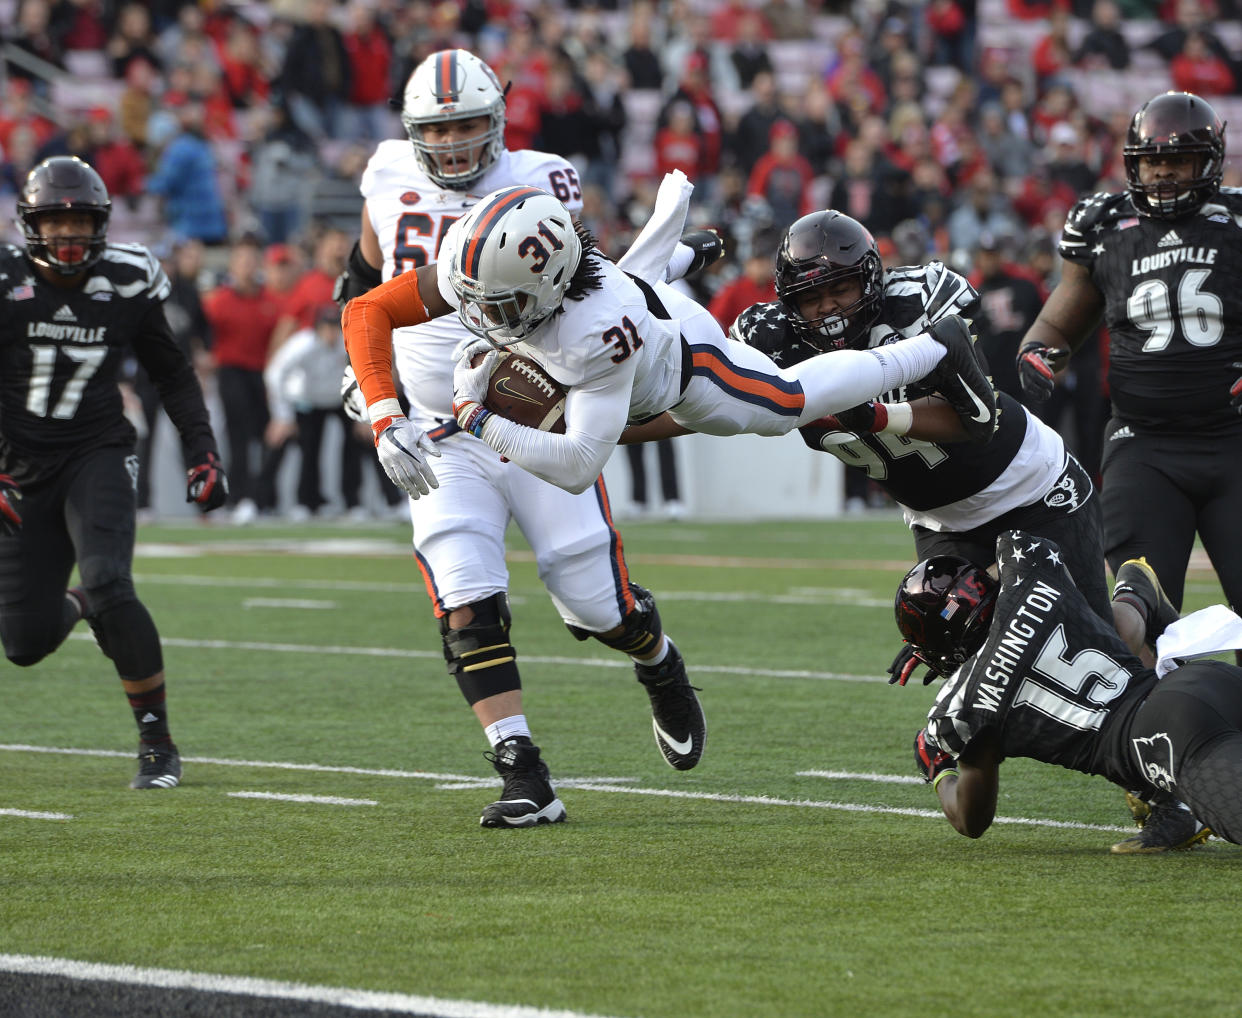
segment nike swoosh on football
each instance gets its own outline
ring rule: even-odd
[[[693,740],[690,736],[686,740],[679,742],[673,738],[661,728],[658,724],[653,721],[653,725],[658,736],[663,741],[676,753],[684,756],[689,754],[693,747]]]
[[[991,413],[987,406],[980,399],[967,384],[958,373],[957,377],[969,395],[972,401],[979,410],[978,414],[972,415],[971,419],[977,422],[984,423],[990,419]]]
[[[504,376],[496,381],[495,386],[496,390],[503,395],[525,402],[537,405],[539,401],[526,395],[517,392],[509,387],[510,376]]]

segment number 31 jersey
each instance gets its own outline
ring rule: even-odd
[[[582,208],[581,186],[575,168],[561,156],[528,150],[504,151],[484,175],[468,190],[444,189],[423,174],[409,140],[381,141],[362,175],[360,189],[367,204],[367,213],[384,255],[382,274],[384,281],[412,268],[435,262],[447,230],[484,196],[500,188],[516,185],[537,186],[558,198],[576,218]],[[459,342],[470,335],[454,314],[393,333],[394,361],[413,415],[423,424],[452,418],[452,353]]]
[[[1242,361],[1242,189],[1222,188],[1218,195],[1195,212],[1175,219],[1158,219],[1138,215],[1127,194],[1098,193],[1080,201],[1069,214],[1060,242],[1061,257],[1085,267],[1106,301],[1105,321],[1110,333],[1109,387],[1116,416],[1137,430],[1169,434],[1242,433],[1242,418],[1229,407],[1229,387],[1239,374],[1233,363]]]

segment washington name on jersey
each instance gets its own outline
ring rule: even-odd
[[[1242,433],[1242,418],[1229,407],[1229,385],[1237,373],[1230,365],[1242,359],[1242,189],[1222,188],[1217,196],[1196,211],[1172,220],[1139,216],[1127,194],[1098,193],[1083,199],[1071,210],[1059,242],[1062,257],[1085,267],[1106,301],[1105,322],[1110,334],[1109,383],[1115,415],[1136,430],[1158,430],[1163,434]]]
[[[1026,757],[1108,777],[1129,789],[1143,786],[1127,740],[1131,719],[1156,681],[1155,673],[1130,654],[1113,629],[1093,613],[1069,577],[1056,543],[1019,531],[1009,531],[997,540],[1000,589],[989,635],[982,648],[945,682],[928,717],[928,740],[957,758],[981,730],[1000,730],[1003,757]]]
[[[529,150],[503,151],[490,168],[469,190],[448,189],[434,183],[421,169],[410,141],[393,139],[379,143],[362,176],[360,190],[366,201],[366,212],[383,253],[382,277],[386,280],[412,268],[435,262],[448,229],[485,195],[497,189],[520,184],[538,187],[557,196],[574,216],[582,209],[581,185],[574,167],[561,156]],[[394,331],[394,348],[399,377],[417,420],[426,425],[452,418],[452,351],[468,333],[455,316],[447,316],[416,327]]]
[[[80,287],[61,289],[40,278],[21,248],[9,245],[0,248],[0,298],[5,312],[0,317],[0,468],[28,481],[51,469],[65,457],[84,448],[133,442],[135,433],[125,416],[117,383],[124,359],[133,349],[148,367],[175,369],[185,358],[173,341],[161,308],[171,286],[157,260],[141,245],[109,244]]]
[[[993,484],[1009,468],[1028,433],[1028,414],[1016,401],[998,393],[998,430],[987,444],[929,442],[898,435],[851,433],[810,425],[801,429],[802,438],[811,448],[832,453],[848,465],[861,467],[903,507],[933,517],[937,508],[953,505]],[[978,296],[966,279],[936,261],[924,266],[906,266],[885,270],[882,310],[867,339],[870,349],[923,333],[934,322],[954,313],[968,319],[978,310]],[[818,353],[800,335],[779,301],[751,306],[740,315],[730,331],[731,337],[762,350],[781,366],[790,366]],[[876,398],[887,403],[926,397],[934,390],[918,383]],[[1060,468],[1064,449],[1050,449],[1048,469]],[[915,521],[942,530],[932,518],[911,518]]]

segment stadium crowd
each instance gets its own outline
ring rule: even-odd
[[[797,0],[650,3],[477,1],[460,3],[306,0],[251,2],[8,0],[3,7],[4,77],[0,117],[0,201],[12,202],[29,168],[49,155],[77,154],[97,169],[114,199],[112,239],[150,243],[174,282],[174,330],[225,409],[235,519],[277,508],[270,478],[291,431],[272,422],[263,368],[292,334],[315,329],[359,226],[361,170],[380,139],[403,136],[390,102],[421,58],[438,49],[461,46],[481,55],[508,85],[506,144],[560,154],[578,166],[584,187],[582,218],[607,252],[620,253],[646,216],[663,172],[682,168],[696,183],[693,219],[722,230],[731,256],[693,283],[726,329],[744,306],[773,297],[770,266],[781,231],[806,212],[831,206],[856,218],[876,236],[887,265],[939,260],[968,276],[984,297],[978,328],[989,353],[1015,349],[1060,275],[1055,243],[1070,207],[1085,192],[1125,188],[1120,148],[1134,101],[1166,84],[1225,101],[1242,91],[1242,48],[1227,27],[1233,0],[1054,0],[961,0],[855,5]],[[1031,409],[1059,428],[1088,471],[1098,473],[1107,341],[1079,354],[1051,403]],[[884,504],[886,496],[860,476],[849,476],[849,507]],[[1022,400],[1010,356],[993,356],[997,386]],[[307,488],[298,495],[301,514],[318,511],[327,497]],[[1139,89],[1103,95],[1092,81],[1125,82]],[[1242,184],[1239,167],[1226,165],[1224,184]],[[150,392],[135,378],[135,406]]]

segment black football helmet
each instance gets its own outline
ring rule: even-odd
[[[987,572],[961,557],[945,555],[930,558],[918,564],[901,580],[895,600],[895,618],[902,636],[912,647],[917,657],[942,676],[948,677],[983,645],[992,621],[999,585]]]
[[[83,272],[100,259],[105,249],[111,202],[102,178],[91,166],[76,156],[56,156],[44,160],[30,170],[17,201],[17,209],[29,257],[38,265],[49,268],[62,275],[71,276]],[[56,244],[78,246],[84,249],[83,256],[71,262],[63,261],[49,247],[47,239],[39,235],[38,220],[41,215],[66,210],[90,212],[95,224],[93,233],[79,237],[59,237]]]
[[[1123,155],[1131,201],[1140,214],[1155,218],[1176,218],[1196,210],[1216,194],[1222,179],[1225,150],[1225,125],[1205,100],[1191,93],[1170,91],[1157,96],[1146,103],[1135,113],[1128,130]],[[1139,175],[1140,157],[1158,155],[1194,155],[1199,157],[1195,177],[1174,193],[1168,184],[1143,184]]]
[[[788,228],[778,250],[776,262],[776,291],[796,329],[807,344],[822,352],[848,348],[867,349],[869,329],[880,313],[883,293],[883,267],[874,238],[859,222],[836,210],[825,210],[802,217]],[[799,296],[826,284],[857,276],[861,292],[859,299],[839,313],[815,319],[806,319],[799,310]]]

